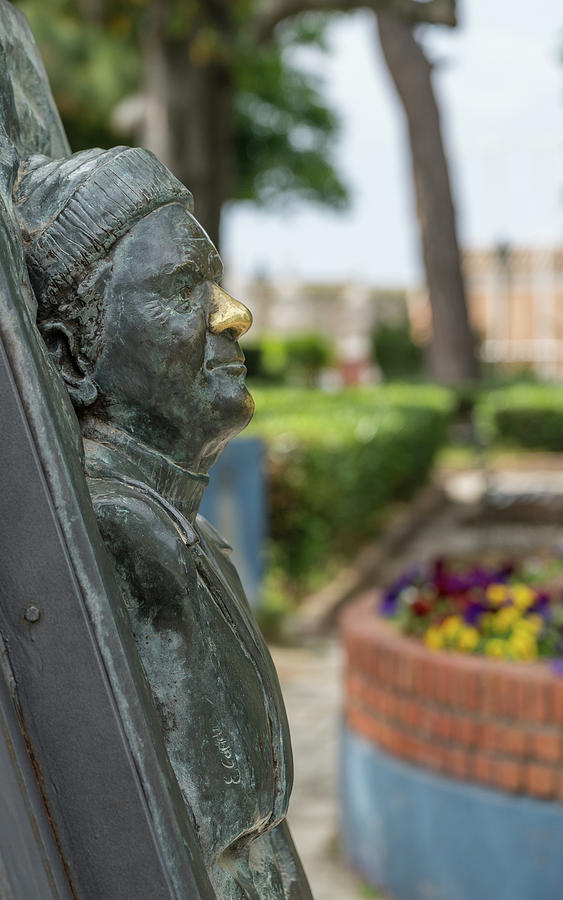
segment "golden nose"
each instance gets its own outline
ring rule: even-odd
[[[235,341],[248,331],[252,323],[252,314],[245,305],[238,301],[216,284],[212,282],[210,304],[212,311],[209,317],[209,331],[218,334],[227,331],[231,332]]]

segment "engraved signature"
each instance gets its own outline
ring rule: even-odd
[[[241,777],[233,752],[220,727],[214,726],[212,730],[213,739],[215,744],[218,749],[221,756],[221,764],[226,770],[231,770],[229,775],[224,775],[224,781],[226,785],[237,785],[241,783]]]

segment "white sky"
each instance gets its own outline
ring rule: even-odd
[[[457,205],[460,236],[464,246],[481,247],[506,240],[519,245],[551,245],[563,243],[563,61],[563,2],[555,0],[460,0],[460,25],[457,30],[425,28],[424,45],[431,59],[441,62],[434,75]],[[308,280],[354,279],[380,285],[417,283],[420,275],[420,259],[402,111],[384,67],[371,15],[362,12],[337,20],[330,33],[331,54],[304,53],[302,62],[324,75],[326,95],[340,113],[343,128],[336,156],[342,175],[351,188],[351,208],[341,215],[317,206],[301,204],[266,212],[241,203],[226,215],[222,250],[228,269],[239,274],[290,275]]]

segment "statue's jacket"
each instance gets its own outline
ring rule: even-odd
[[[196,829],[203,855],[218,897],[292,898],[310,897],[308,889],[298,887],[299,880],[306,885],[284,820],[293,778],[288,725],[277,676],[271,657],[252,615],[235,569],[228,557],[228,546],[206,520],[199,516],[193,523],[172,503],[148,482],[146,474],[123,448],[86,439],[85,444],[86,473],[99,528],[110,553],[142,661],[162,722],[163,732],[170,760]],[[180,491],[198,490],[187,475]]]

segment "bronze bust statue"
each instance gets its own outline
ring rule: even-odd
[[[275,670],[222,539],[197,513],[210,468],[228,440],[248,424],[254,404],[244,384],[244,356],[237,341],[251,326],[251,313],[221,288],[222,265],[216,250],[194,217],[191,195],[149,151],[120,147],[108,151],[90,150],[57,160],[35,155],[21,163],[14,191],[14,207],[21,229],[30,279],[38,302],[38,327],[72,398],[84,438],[85,470],[98,525],[113,562],[140,656],[161,719],[166,748],[193,823],[211,883],[218,898],[295,899],[311,896],[285,821],[292,780],[292,763],[288,726]]]

